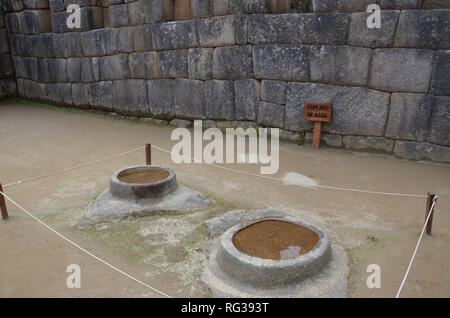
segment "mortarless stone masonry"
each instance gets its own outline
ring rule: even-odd
[[[361,151],[391,153],[401,158],[450,162],[450,3],[442,0],[313,0],[309,6],[310,12],[303,14],[291,8],[286,0],[47,0],[0,0],[0,97],[17,96],[57,104],[96,109],[145,118],[151,117],[187,127],[192,119],[210,119],[211,126],[256,125],[282,128],[282,136],[299,143],[311,140],[312,124],[303,120],[304,103],[313,101],[333,103],[332,122],[323,125],[323,142],[327,145]],[[82,28],[75,30],[67,29],[67,8],[68,3],[78,3],[82,8]],[[366,24],[368,5],[373,2],[381,5],[382,29],[369,29]]]

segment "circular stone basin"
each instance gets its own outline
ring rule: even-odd
[[[313,231],[303,226],[284,221],[276,220],[265,220],[250,225],[238,231],[233,238],[233,243],[238,250],[243,253],[255,257],[277,260],[284,259],[291,259],[304,254],[312,250],[319,240],[319,235]]]
[[[331,257],[331,251],[328,236],[320,229],[308,223],[289,217],[281,217],[254,221],[250,224],[236,225],[225,232],[220,240],[217,253],[217,262],[223,271],[241,281],[260,287],[273,288],[297,282],[316,274],[328,263]]]
[[[130,166],[122,169],[113,174],[110,180],[110,190],[112,195],[119,198],[133,200],[141,200],[146,199],[159,198],[174,191],[177,186],[176,176],[174,171],[166,167],[158,166]]]

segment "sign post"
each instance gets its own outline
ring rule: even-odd
[[[318,149],[320,145],[321,126],[322,122],[331,122],[331,116],[332,104],[328,103],[317,103],[309,102],[305,104],[304,119],[310,121],[314,121],[313,147],[313,148]]]

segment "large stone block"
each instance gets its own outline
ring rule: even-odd
[[[398,157],[403,159],[414,160],[434,161],[446,163],[450,163],[450,147],[441,146],[432,144],[425,142],[398,141],[396,141],[394,149],[394,154]]]
[[[80,74],[81,72],[80,78],[81,82],[86,83],[93,82],[95,79],[93,67],[92,60],[91,58],[81,58],[80,61],[80,65],[81,69]]]
[[[3,0],[3,8],[5,12],[20,11],[25,8],[22,0]]]
[[[248,16],[246,15],[236,15],[235,18],[235,38],[236,44],[241,45],[247,44],[248,42]]]
[[[81,59],[79,58],[68,58],[66,61],[67,80],[70,82],[74,83],[82,81],[81,80]]]
[[[450,95],[450,50],[446,51],[437,51],[435,55],[434,67],[430,85],[430,92],[437,95]]]
[[[145,79],[147,74],[145,62],[145,58],[143,53],[137,52],[138,53],[133,53],[129,55],[129,65],[131,78],[136,79]]]
[[[215,119],[234,120],[234,85],[232,81],[216,80],[209,80],[205,82],[204,91],[205,89],[206,116],[209,119]]]
[[[275,127],[279,128],[283,128],[284,124],[284,120],[285,106],[277,104],[261,101],[259,104],[257,123],[262,126]]]
[[[54,49],[53,49],[55,41],[54,39],[56,34],[52,33],[46,33],[44,34],[27,37],[30,42],[32,51],[30,55],[33,55],[37,57],[54,57],[55,55]]]
[[[420,8],[421,1],[419,0],[378,0],[378,4],[379,4],[382,10],[395,9],[416,9]]]
[[[40,99],[44,101],[48,101],[56,104],[71,105],[72,103],[72,98],[71,83],[47,83],[41,85],[41,94]]]
[[[230,45],[235,45],[235,20],[234,16],[225,16],[223,17],[213,17],[202,19],[197,20],[197,25],[199,36],[200,45],[204,47],[212,47]]]
[[[212,0],[213,2],[213,14],[216,16],[226,15],[230,13],[230,1],[232,0]]]
[[[202,80],[206,80],[211,79],[212,75],[213,55],[213,48],[193,48],[189,49],[188,58],[188,70],[189,78]]]
[[[21,29],[22,33],[27,34],[37,34],[51,32],[52,30],[52,23],[51,18],[50,11],[46,10],[24,10],[20,16]]]
[[[190,79],[175,79],[174,98],[174,104],[175,106],[174,111],[176,116],[180,118],[196,119],[205,118],[206,113],[205,110],[204,85],[203,81],[196,80]]]
[[[68,57],[67,42],[66,36],[63,34],[54,34],[53,39],[53,47],[52,45],[53,52],[53,56],[58,57]]]
[[[264,80],[262,81],[261,90],[261,99],[268,102],[272,103],[281,104],[285,104],[286,100],[286,82],[280,81]]]
[[[192,5],[193,15],[195,18],[199,18],[208,17],[213,15],[213,1],[211,0],[192,0]]]
[[[174,89],[175,81],[166,79],[161,79],[157,80],[151,80],[147,81],[148,89],[148,102],[151,115],[156,118],[169,119],[173,117],[174,111]]]
[[[108,55],[113,53],[117,51],[117,38],[116,33],[113,29],[109,28],[105,28],[81,33],[81,42],[83,50],[85,56],[99,56]]]
[[[63,35],[66,37],[67,52],[67,56],[70,57],[82,57],[83,55],[83,51],[81,41],[81,37],[80,33],[76,32],[70,32]]]
[[[341,148],[343,144],[343,136],[324,133],[321,133],[320,140],[320,146],[325,145],[331,147],[337,148]],[[314,135],[313,133],[305,133],[304,136],[304,143],[307,144],[311,144],[313,143]]]
[[[269,11],[272,13],[289,13],[291,10],[291,1],[289,0],[269,0],[268,7],[269,5]]]
[[[312,123],[304,120],[304,106],[306,102],[316,102],[331,103],[333,108],[331,122],[322,125],[322,131],[334,134],[351,135],[384,136],[384,131],[388,115],[389,105],[389,94],[360,87],[346,87],[320,84],[306,83],[287,83],[286,119],[285,129],[296,131],[307,131],[312,129]]]
[[[380,47],[392,47],[394,43],[394,38],[400,11],[387,10],[382,12],[382,27],[378,28],[367,28],[367,20],[371,13],[362,12],[360,13],[353,13],[351,16],[348,44],[354,46],[377,48]]]
[[[267,79],[291,81],[306,81],[309,77],[309,63],[308,58],[309,50],[307,46],[299,45],[262,45],[253,47],[253,57],[254,77],[262,79]]]
[[[88,108],[89,106],[89,84],[79,83],[73,83],[72,86],[72,103],[77,106],[79,107]]]
[[[214,49],[213,58],[213,78],[218,79],[224,79],[233,80],[249,78],[253,77],[252,58],[252,48],[249,46],[233,46],[219,47]]]
[[[118,113],[126,114],[131,115],[139,115],[148,114],[147,89],[147,82],[144,80],[134,80],[136,79],[129,80],[118,80],[113,82],[113,104],[114,110]]]
[[[248,16],[247,21],[248,25],[247,29],[248,35],[248,42],[252,44],[284,43],[290,43],[292,38],[294,15],[267,14],[265,15],[252,15]]]
[[[21,28],[20,13],[14,13],[16,12],[12,13],[5,14],[5,21],[8,31],[10,34],[21,33]]]
[[[40,81],[48,83],[63,82],[67,82],[66,65],[66,60],[58,58],[57,59],[51,58],[39,58],[37,61],[37,73]]]
[[[49,7],[49,0],[23,0],[23,5],[24,3],[25,8],[30,9],[48,9]]]
[[[259,81],[252,79],[246,79],[242,80],[238,80],[234,82],[235,100],[235,116],[236,120],[249,120],[256,121],[261,94],[261,89]]]
[[[314,12],[359,12],[366,11],[368,5],[376,2],[372,0],[312,0],[312,6]]]
[[[383,137],[367,136],[343,136],[343,142],[344,148],[354,150],[367,152],[388,153],[392,153],[394,145],[394,141]]]
[[[450,7],[450,2],[447,0],[423,0],[422,9],[445,9],[443,8],[449,9]]]
[[[9,53],[10,51],[8,36],[7,30],[5,29],[0,29],[0,53]]]
[[[174,2],[174,20],[189,20],[193,18],[193,16],[192,5],[191,0],[173,0]]]
[[[107,27],[117,27],[128,26],[129,24],[128,8],[128,4],[122,4],[120,5],[113,5],[103,9],[103,14],[104,26]]]
[[[418,10],[405,10],[401,12],[397,29],[395,41],[395,46],[398,47],[420,48],[427,49],[450,49],[450,10],[434,10],[430,11]]]
[[[118,55],[107,56],[99,58],[100,62],[100,79],[104,81],[112,80],[125,79],[130,78],[130,74],[128,62],[128,54],[116,54]]]
[[[228,12],[232,14],[241,13],[247,14],[258,13],[263,13],[268,12],[269,7],[267,1],[265,0],[228,0]],[[225,12],[225,8],[221,10]]]
[[[367,85],[369,72],[369,67],[372,51],[370,48],[360,48],[348,46],[313,46],[310,51],[310,72],[311,80],[317,82],[329,83],[342,85],[357,86]]]
[[[152,40],[151,25],[140,25],[133,28],[133,32],[134,50],[138,52],[141,52],[150,51],[153,49]]]
[[[395,139],[399,139],[421,141],[425,140],[434,102],[434,97],[431,95],[403,93],[394,93],[391,97],[391,102],[388,121],[387,123],[385,136]]]
[[[375,49],[373,53],[372,62],[371,75],[369,81],[369,87],[382,90],[396,92],[411,92],[426,93],[428,89],[428,85],[430,81],[432,67],[433,53],[428,51],[405,49]]]
[[[153,46],[154,50],[165,50],[187,48],[195,47],[199,46],[196,25],[195,21],[174,21],[172,22],[165,22],[157,24],[152,24],[152,34]]]
[[[64,10],[64,0],[49,0],[49,7],[51,12],[58,12]]]
[[[112,95],[113,87],[113,81],[104,81],[102,82],[95,82],[89,84],[89,104],[93,107],[98,109],[109,110],[113,110],[113,99]]]
[[[157,53],[157,71],[151,74],[150,78],[173,78],[188,77],[188,50],[175,50],[173,51],[165,51]]]
[[[132,27],[123,27],[118,29],[117,30],[117,48],[118,52],[125,53],[130,53],[134,51],[134,28]],[[151,38],[149,42],[151,45]],[[150,31],[149,34],[151,34]]]
[[[131,24],[134,25],[155,23],[163,21],[169,21],[173,19],[173,0],[137,0],[139,1],[132,2],[128,4],[129,18]]]
[[[448,146],[450,146],[450,97],[446,96],[436,96],[429,128],[428,136],[427,140],[432,143]]]
[[[75,31],[79,32],[102,28],[104,27],[103,12],[102,8],[98,7],[82,7],[80,11],[81,19],[80,28],[69,28],[67,24],[67,20],[72,13],[66,11],[58,12],[51,13],[51,17],[53,28],[53,32],[70,32]]]
[[[17,78],[33,79],[36,80],[37,78],[37,59],[34,57],[26,57],[14,56],[11,58],[13,58],[15,69],[15,74]]]

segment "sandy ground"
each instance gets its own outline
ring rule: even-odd
[[[333,241],[345,247],[350,259],[349,287],[352,297],[394,297],[412,254],[424,221],[425,199],[388,196],[293,186],[197,164],[175,165],[168,155],[155,150],[152,155],[154,164],[166,165],[175,169],[179,181],[226,203],[220,205],[224,211],[229,205],[241,208],[279,208],[313,223],[327,231]],[[387,156],[358,154],[328,149],[314,150],[308,147],[282,143],[280,149],[280,170],[274,177],[282,178],[291,172],[299,173],[323,185],[327,185],[383,191],[422,194],[433,191],[440,195],[433,223],[433,235],[424,237],[401,297],[450,297],[450,213],[450,166],[397,160]],[[4,184],[60,170],[131,149],[149,142],[171,150],[170,134],[173,128],[155,126],[88,113],[80,113],[20,104],[4,103],[0,107],[0,181]],[[160,297],[156,293],[125,277],[70,245],[7,202],[11,219],[0,223],[0,297]],[[171,295],[179,297],[208,295],[198,279],[190,281],[190,277],[157,269],[160,263],[147,257],[147,262],[133,262],[126,252],[127,235],[119,236],[122,230],[145,232],[152,220],[131,221],[114,225],[108,229],[119,233],[118,241],[122,248],[116,249],[110,244],[111,236],[81,231],[74,226],[87,205],[108,185],[109,177],[113,172],[125,166],[144,163],[143,150],[92,166],[6,188],[6,193],[27,209],[65,235],[90,251],[132,275]],[[82,268],[82,289],[70,289],[66,287],[66,267],[74,262]],[[369,289],[366,285],[367,274],[366,269],[369,264],[378,264],[381,268],[381,289]],[[188,223],[194,234],[196,222],[200,222],[206,217],[193,215],[179,230],[185,229]],[[258,172],[257,165],[239,164],[232,167],[245,171]],[[167,216],[164,220],[170,224],[178,222],[179,218]],[[205,254],[202,246],[194,249]],[[131,247],[139,248],[141,242]],[[191,283],[197,288],[188,288]]]

